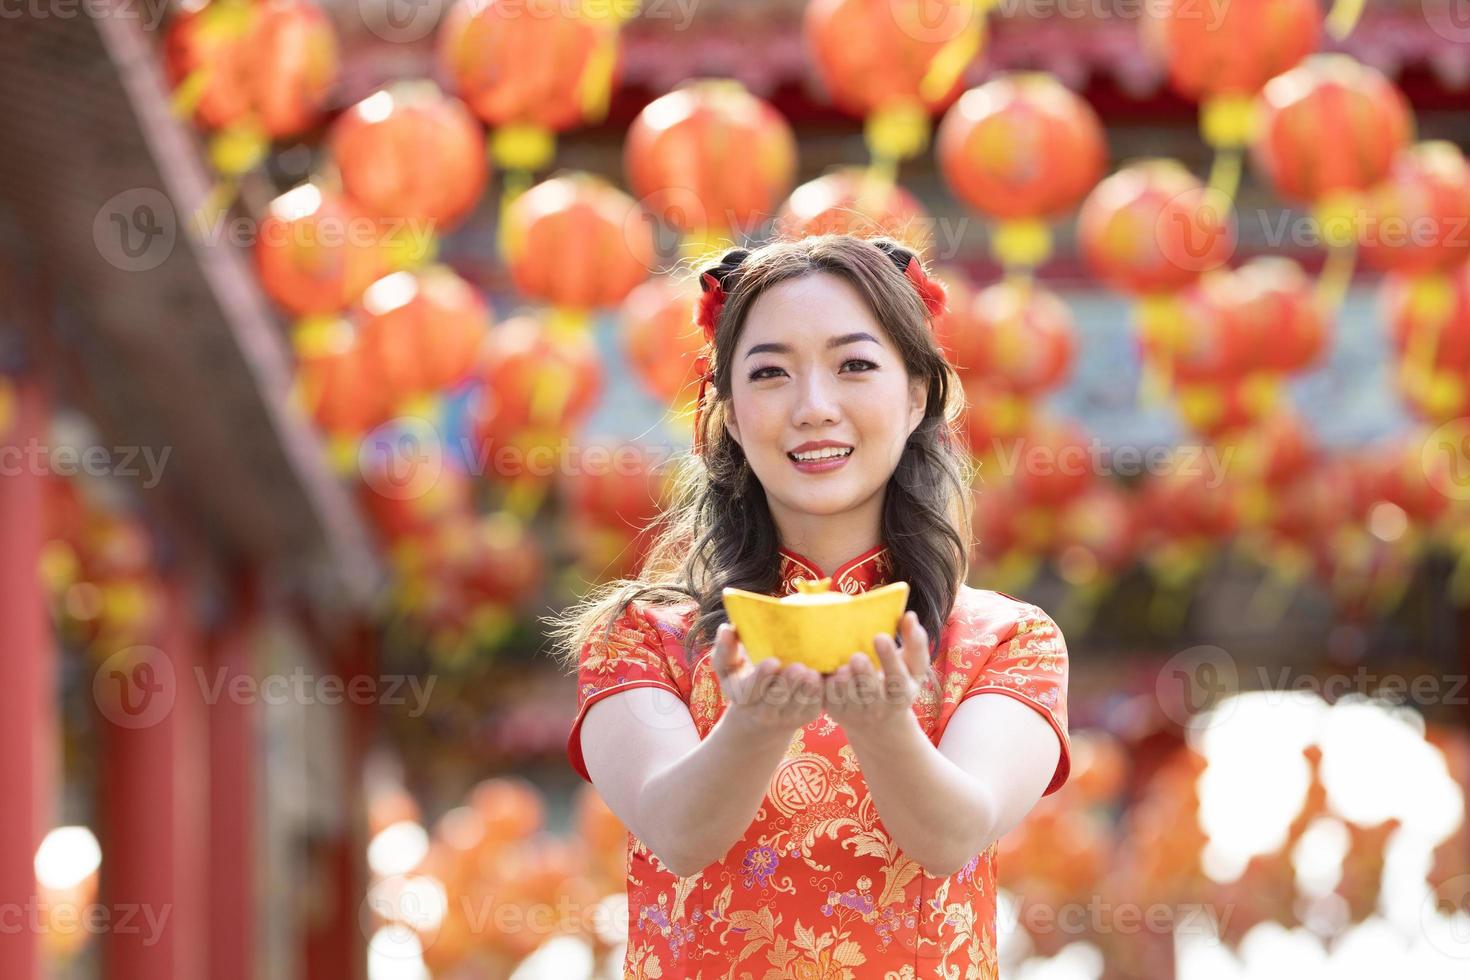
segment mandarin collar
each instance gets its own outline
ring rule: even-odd
[[[831,575],[833,590],[849,594],[856,594],[890,583],[893,573],[893,562],[891,553],[885,545],[880,544],[840,565]],[[776,594],[783,597],[796,591],[795,581],[800,578],[816,580],[828,577],[815,563],[788,548],[780,547],[778,551],[780,562],[780,577]]]

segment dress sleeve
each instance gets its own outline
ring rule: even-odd
[[[1043,795],[1049,795],[1061,788],[1070,774],[1071,756],[1067,711],[1069,660],[1064,637],[1052,619],[1038,607],[1028,604],[1023,610],[1010,637],[997,647],[961,700],[983,693],[994,693],[1009,696],[1035,709],[1056,732],[1061,744],[1060,756],[1052,778]]]
[[[641,687],[658,687],[669,691],[682,698],[665,656],[662,640],[641,603],[633,602],[614,624],[609,634],[601,623],[580,650],[578,666],[578,709],[567,741],[567,754],[573,769],[585,780],[591,782],[581,752],[580,729],[588,709],[597,702],[620,691]]]

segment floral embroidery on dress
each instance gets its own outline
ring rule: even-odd
[[[826,714],[795,732],[750,826],[724,859],[685,879],[674,875],[632,835],[628,834],[630,933],[624,977],[708,980],[918,980],[929,977],[992,980],[997,976],[994,844],[948,877],[930,876],[887,835],[852,749],[839,726]],[[1039,712],[1056,731],[1063,749],[1047,793],[1057,790],[1070,772],[1070,748],[1066,727],[1067,650],[1061,632],[1040,608],[1002,594],[962,587],[938,644],[939,652],[914,704],[915,716],[936,746],[955,711],[969,697],[987,693],[1016,698]],[[706,649],[686,656],[682,643],[699,610],[693,602],[661,607],[632,604],[607,638],[597,637],[582,650],[578,674],[579,710],[568,739],[568,759],[585,779],[578,734],[589,706],[628,687],[651,686],[671,690],[685,702],[701,738],[709,734],[726,707]],[[881,546],[847,562],[832,575],[835,587],[850,593],[890,582],[894,563]],[[783,548],[776,595],[794,591],[796,578],[827,578],[811,561]]]

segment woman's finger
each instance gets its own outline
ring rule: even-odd
[[[909,611],[904,618],[903,627],[903,655],[909,674],[917,681],[926,675],[930,665],[930,653],[927,632],[920,622],[916,613]]]
[[[885,678],[901,678],[907,676],[908,671],[892,638],[886,634],[880,634],[875,639],[874,646],[880,660]]]
[[[738,669],[738,645],[734,627],[726,622],[717,628],[714,645],[711,654],[711,665],[717,677],[723,680]]]

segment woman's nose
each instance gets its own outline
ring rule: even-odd
[[[812,372],[803,377],[799,382],[797,403],[794,411],[793,422],[798,426],[830,425],[840,420],[841,412],[830,382],[821,372]]]

